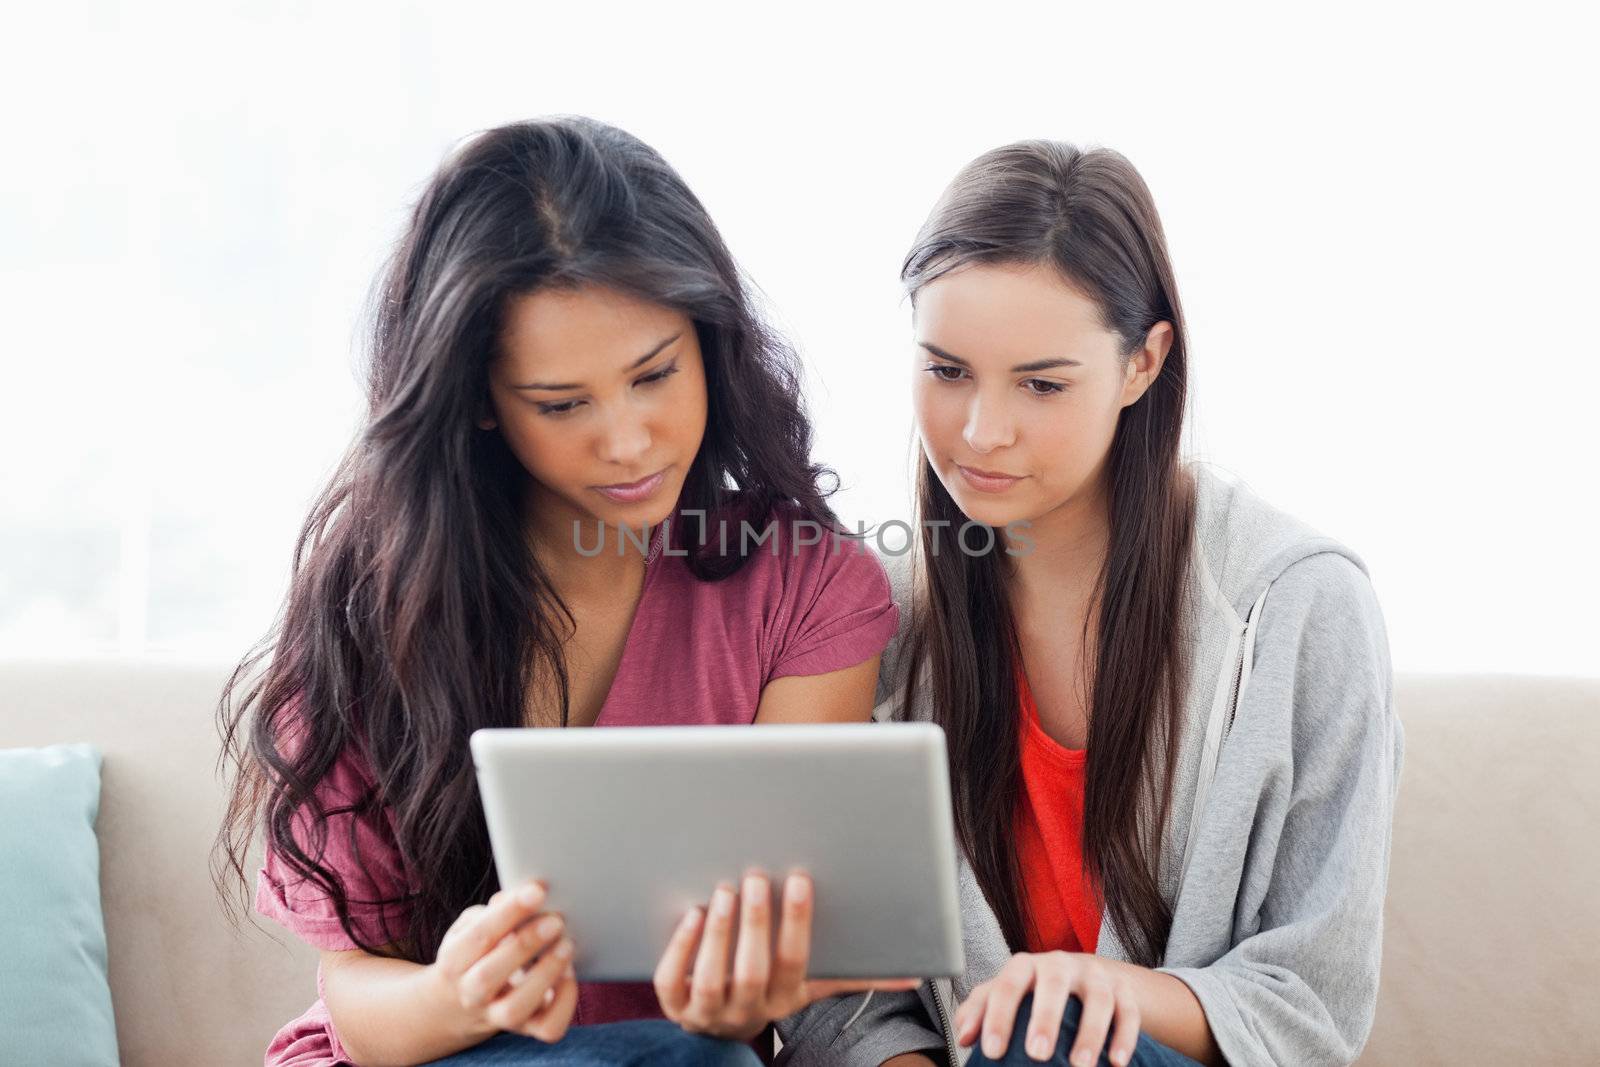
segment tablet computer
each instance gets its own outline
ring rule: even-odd
[[[548,886],[548,909],[563,913],[576,946],[575,967],[583,981],[649,980],[677,922],[691,905],[706,903],[721,880],[739,885],[744,870],[757,866],[773,877],[775,907],[784,875],[797,867],[811,874],[815,890],[809,978],[951,977],[963,969],[949,781],[943,731],[928,722],[867,724],[479,729],[470,742],[500,885],[537,878]]]

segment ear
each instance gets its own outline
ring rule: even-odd
[[[1141,348],[1130,356],[1125,368],[1125,377],[1121,400],[1121,407],[1127,407],[1139,400],[1159,375],[1174,338],[1172,324],[1164,320],[1152,325]]]
[[[486,417],[478,418],[476,425],[481,429],[486,431],[496,428],[498,422],[492,417]]]

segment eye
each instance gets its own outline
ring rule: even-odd
[[[1067,388],[1064,384],[1051,382],[1038,379],[1027,379],[1023,384],[1029,387],[1029,391],[1036,396],[1047,396],[1062,392]],[[1033,388],[1036,386],[1041,388]]]
[[[958,381],[966,373],[962,368],[944,364],[932,364],[924,369],[938,381],[945,382]],[[952,377],[943,372],[954,372]]]
[[[570,414],[582,401],[565,401],[552,403],[536,403],[536,408],[540,414],[550,416],[558,416]]]
[[[649,384],[661,382],[672,375],[678,372],[678,367],[675,361],[660,370],[640,379],[637,384]]]

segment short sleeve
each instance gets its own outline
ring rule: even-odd
[[[372,776],[353,746],[347,746],[314,791],[326,815],[326,835],[319,863],[337,873],[345,889],[352,927],[372,946],[402,940],[411,909],[403,902],[410,889],[387,810],[358,816],[352,807],[372,786]],[[258,876],[254,907],[258,913],[272,919],[306,942],[320,949],[343,950],[360,948],[343,929],[331,899],[318,884],[302,878],[269,841]],[[299,848],[314,858],[319,858],[308,808],[302,807],[291,820],[291,832]]]
[[[896,631],[900,617],[882,564],[860,539],[838,531],[822,531],[815,544],[804,543],[817,538],[817,534],[786,528],[781,545],[783,585],[771,646],[772,654],[764,682],[790,675],[819,675],[850,667],[882,653]]]

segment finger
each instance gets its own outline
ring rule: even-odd
[[[772,977],[769,987],[772,998],[786,1005],[794,1005],[791,1012],[808,1002],[831,994],[815,994],[806,981],[809,959],[813,894],[810,876],[803,872],[792,872],[785,881]]]
[[[1032,1005],[1025,1046],[1028,1057],[1037,1061],[1047,1060],[1053,1055],[1060,1038],[1062,1022],[1070,993],[1070,985],[1066,972],[1060,967],[1047,965],[1036,968]]]
[[[1109,986],[1102,979],[1079,984],[1077,992],[1083,1004],[1076,1036],[1068,1059],[1073,1067],[1086,1067],[1099,1059],[1112,1020],[1115,1001]]]
[[[762,1013],[766,1003],[771,963],[771,883],[764,873],[753,871],[746,874],[742,886],[739,930],[735,950],[730,1005],[737,1014],[736,1023],[747,1023]]]
[[[1022,999],[1032,988],[1034,977],[1034,966],[1032,957],[1020,954],[1013,957],[992,982],[981,1024],[981,1044],[985,1055],[992,1059],[998,1059],[1003,1056],[1010,1042],[1016,1015]]]
[[[492,1025],[505,1030],[516,1029],[546,1005],[546,994],[552,990],[570,963],[573,953],[573,943],[571,937],[562,937],[555,946],[541,955],[536,962],[513,978],[510,990],[492,1001],[485,1010],[485,1017]]]
[[[688,1003],[688,974],[699,941],[704,913],[695,905],[681,918],[654,972],[653,983],[657,997],[669,1018],[674,1018],[686,1008]]]
[[[436,960],[440,970],[451,979],[459,978],[464,973],[506,935],[542,909],[546,901],[546,890],[539,882],[528,882],[512,891],[503,889],[494,894],[487,905],[465,909],[451,929],[458,932],[442,941]]]
[[[689,1011],[703,1022],[719,1015],[726,998],[726,985],[732,923],[737,894],[731,885],[725,883],[718,886],[713,895],[693,970],[690,994]]]
[[[1115,1011],[1115,1027],[1108,1055],[1112,1063],[1118,1067],[1125,1067],[1131,1060],[1136,1047],[1141,1026],[1141,1018],[1137,1005],[1130,995],[1123,994],[1118,996]]]
[[[952,1022],[958,1044],[965,1046],[972,1044],[979,1031],[979,1027],[985,1011],[991,983],[985,982],[973,988],[966,999],[958,1007]]]
[[[523,1032],[542,1041],[553,1043],[560,1041],[569,1027],[577,1005],[579,994],[579,987],[570,962],[546,1007],[525,1026]]]
[[[565,923],[559,914],[546,914],[505,936],[458,980],[456,988],[463,1008],[473,1008],[486,1004],[497,996],[515,972],[553,944],[563,933]]]
[[[475,904],[464,909],[443,936],[436,958],[440,971],[449,971],[451,978],[458,977],[481,953],[473,954],[471,949],[464,951],[457,946],[463,937],[476,927],[479,918],[488,908],[483,904]]]

